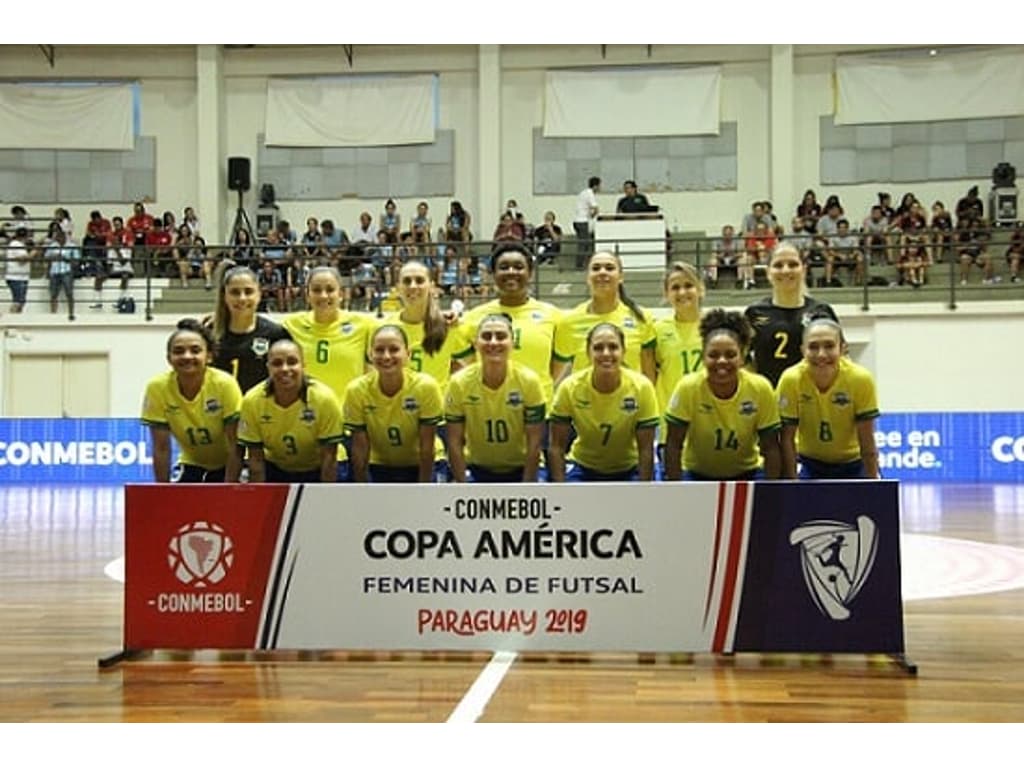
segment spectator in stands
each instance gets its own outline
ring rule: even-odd
[[[884,218],[890,223],[894,221],[896,213],[892,206],[892,202],[891,195],[887,192],[880,192],[877,194],[878,204],[881,207]]]
[[[978,226],[984,226],[982,223],[984,215],[984,210],[983,203],[979,196],[979,188],[975,185],[970,188],[965,196],[958,201],[955,209],[958,227],[961,220],[967,220],[973,222],[979,222]]]
[[[838,222],[842,216],[842,209],[837,200],[832,200],[833,195],[827,203],[825,209],[825,215],[818,219],[816,226],[816,231],[815,246],[825,252],[827,251],[830,239],[838,233]]]
[[[543,217],[543,223],[533,231],[533,236],[538,265],[545,263],[554,263],[556,255],[560,252],[560,247],[563,233],[561,227],[555,223],[555,213],[551,211],[546,211]]]
[[[771,253],[777,242],[777,238],[774,232],[764,220],[757,223],[752,234],[745,238],[745,252],[746,256],[738,271],[743,273],[739,276],[743,282],[744,289],[752,289],[755,284],[755,275],[757,267],[766,267]]]
[[[769,221],[769,227],[777,236],[781,236],[785,230],[779,225],[777,217],[773,211],[773,205],[770,201],[766,200],[761,203],[764,210],[765,214]]]
[[[162,217],[164,228],[168,233],[176,233],[178,230],[175,214],[170,211],[165,211]]]
[[[514,218],[513,214],[506,210],[501,216],[493,234],[492,239],[496,243],[500,241],[506,241],[511,240],[524,241],[526,237],[525,227],[522,221]]]
[[[150,214],[146,212],[144,205],[140,202],[136,202],[133,207],[133,214],[126,223],[127,227],[134,235],[134,245],[139,247],[147,245],[146,238],[148,232],[153,229],[154,219]]]
[[[301,240],[301,244],[305,246],[304,251],[308,258],[318,258],[323,239],[318,220],[314,216],[307,218],[307,229],[303,234]]]
[[[248,230],[244,228],[240,228],[235,231],[231,245],[230,259],[237,265],[246,267],[255,272],[259,269],[259,262],[255,245],[252,241]]]
[[[521,224],[525,234],[524,239],[529,238],[533,228],[524,215],[518,205],[515,199],[510,198],[506,204],[506,211],[512,215],[513,219]]]
[[[893,264],[894,258],[889,252],[888,245],[889,223],[885,216],[881,205],[873,205],[868,217],[864,219],[861,230],[862,234],[862,248],[873,264],[878,265],[886,263]]]
[[[293,250],[291,257],[285,264],[282,272],[284,300],[284,311],[302,311],[306,308],[305,303],[306,287],[310,270],[309,264],[298,250]]]
[[[282,274],[282,268],[286,268],[286,264],[279,264],[269,259],[264,259],[257,277],[261,293],[261,300],[258,308],[258,312],[280,312],[287,306],[285,284]]]
[[[193,207],[189,206],[184,208],[183,215],[183,223],[189,226],[190,230],[194,236],[201,236],[200,221],[195,212]]]
[[[895,226],[902,229],[906,219],[912,212],[914,204],[918,202],[914,194],[909,192],[903,195],[892,220]]]
[[[154,218],[150,229],[145,234],[145,242],[147,255],[150,265],[150,274],[155,275],[172,276],[177,269],[173,262],[173,234],[164,228],[163,220],[159,218]]]
[[[54,221],[57,222],[65,233],[67,239],[70,240],[73,236],[73,223],[69,211],[65,208],[59,207],[54,210]]]
[[[9,231],[16,233],[19,228],[24,228],[27,233],[27,238],[24,243],[28,244],[33,241],[34,230],[32,224],[29,218],[27,210],[24,206],[18,205],[13,205],[10,210],[12,220],[9,224]]]
[[[808,287],[813,283],[812,270],[813,265],[811,261],[813,247],[813,238],[806,228],[805,221],[813,227],[813,218],[809,217],[805,219],[797,215],[791,222],[793,233],[785,236],[784,240],[792,245],[807,268]]]
[[[1010,268],[1011,282],[1015,283],[1019,282],[1019,271],[1021,259],[1024,254],[1024,222],[1017,221],[1011,236],[1006,254],[1006,259]]]
[[[133,258],[134,254],[134,235],[124,226],[123,217],[115,216],[112,221],[112,230],[108,235],[106,264],[107,270],[106,276],[120,278],[120,298],[124,298],[127,293],[129,281],[134,274]],[[101,292],[104,279],[97,275],[95,287],[96,291]]]
[[[756,230],[758,223],[763,223],[767,229],[774,231],[774,225],[771,218],[767,215],[762,201],[752,202],[751,212],[744,216],[741,226],[741,231],[744,238],[749,238],[753,236]]]
[[[277,223],[275,228],[279,234],[280,242],[289,245],[293,245],[299,240],[295,232],[291,227],[289,221],[282,219],[277,222]]]
[[[596,194],[600,189],[601,179],[595,175],[588,179],[587,186],[577,196],[573,224],[576,237],[576,269],[583,269],[593,252],[593,238],[594,226],[599,210]]]
[[[356,246],[360,246],[364,249],[367,244],[375,244],[377,241],[377,228],[373,223],[372,217],[369,212],[365,211],[360,214],[358,226],[354,229],[351,242]]]
[[[899,275],[899,286],[908,284],[917,289],[923,284],[928,255],[927,246],[915,240],[901,250],[898,263]]]
[[[86,233],[82,240],[83,264],[86,269],[86,273],[98,278],[97,291],[102,284],[101,274],[105,272],[106,251],[108,239],[112,228],[111,222],[103,216],[99,210],[93,210],[90,214],[90,219],[86,226]]]
[[[919,202],[915,199],[910,205],[909,209],[902,217],[899,229],[900,233],[900,264],[906,263],[904,256],[912,263],[917,264],[919,269],[927,268],[931,261],[928,247],[931,241],[926,214]],[[923,274],[918,277],[923,281]]]
[[[617,202],[616,209],[618,213],[645,213],[651,211],[651,206],[646,196],[639,192],[635,180],[626,180],[623,185],[623,196]]]
[[[719,270],[737,271],[743,252],[743,248],[739,239],[735,237],[734,228],[730,225],[724,225],[721,232],[721,237],[714,240],[712,244],[712,249],[707,268],[707,278],[712,288],[718,286]],[[737,281],[741,276],[737,274]]]
[[[421,244],[430,243],[432,238],[432,221],[429,215],[429,205],[424,201],[417,203],[416,214],[412,221],[410,230],[413,236],[413,241],[417,244]]]
[[[48,240],[44,246],[43,257],[48,263],[49,290],[51,313],[57,314],[59,295],[63,292],[67,300],[69,320],[74,320],[74,276],[76,264],[81,258],[80,251],[68,237],[60,222],[54,221],[51,225]]]
[[[323,263],[317,262],[321,266],[328,265],[337,267],[349,244],[348,234],[342,228],[336,228],[334,222],[328,219],[322,222],[321,229],[325,251],[322,257]]]
[[[801,202],[797,207],[796,212],[797,217],[805,221],[809,218],[815,223],[822,214],[822,206],[817,202],[814,190],[808,188],[805,192]]]
[[[472,240],[471,228],[471,219],[470,215],[463,207],[459,201],[452,201],[450,205],[450,211],[446,220],[445,231],[445,239],[449,242],[454,242],[467,243]]]
[[[266,240],[262,247],[261,260],[269,260],[277,266],[282,265],[287,261],[291,250],[286,242],[284,242],[278,229],[270,229],[267,234]]]
[[[934,201],[932,208],[932,217],[931,224],[933,252],[932,257],[933,264],[945,260],[946,255],[950,252],[953,239],[953,231],[954,227],[952,217],[941,201]]]
[[[849,222],[843,218],[838,220],[836,234],[830,237],[826,251],[825,282],[826,287],[832,285],[836,268],[846,268],[853,273],[854,284],[858,285],[862,283],[863,277],[863,255],[860,244],[860,239],[849,231]]]
[[[189,277],[202,275],[204,281],[205,290],[212,290],[212,275],[214,264],[208,253],[203,239],[193,235],[187,225],[182,224],[178,229],[174,247],[175,260],[177,264],[183,287],[187,287]]]
[[[958,219],[956,231],[957,250],[960,262],[960,285],[967,285],[971,265],[976,265],[983,271],[983,283],[989,284],[996,282],[992,262],[987,248],[988,234],[979,219],[975,219],[970,211],[965,208],[965,215]]]
[[[384,233],[388,244],[397,244],[399,240],[399,235],[401,231],[401,217],[397,210],[394,200],[389,198],[386,202],[383,213],[380,214],[379,220],[378,231]]]
[[[838,208],[840,215],[844,215],[845,212],[838,195],[830,195],[826,200],[823,209],[827,215],[829,208],[834,206]]]
[[[14,237],[8,241],[5,255],[6,259],[6,282],[12,296],[11,313],[21,313],[26,302],[28,285],[30,276],[32,255],[28,247],[28,228],[19,225],[14,231]]]

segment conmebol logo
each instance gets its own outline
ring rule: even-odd
[[[866,516],[859,515],[855,526],[843,522],[822,520],[808,522],[792,530],[789,539],[791,544],[800,545],[801,561],[804,578],[813,599],[821,612],[835,620],[845,620],[851,615],[848,606],[862,588],[872,569],[877,551],[878,537],[876,524]]]
[[[199,588],[219,583],[225,576],[233,563],[233,543],[220,525],[199,521],[179,527],[177,534],[171,538],[168,547],[168,564],[175,576],[184,584]]]

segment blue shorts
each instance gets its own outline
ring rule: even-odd
[[[762,469],[756,469],[730,477],[713,477],[694,472],[690,470],[684,470],[682,476],[684,481],[708,481],[712,482],[733,481],[747,481],[760,480],[764,479],[764,474]]]
[[[826,479],[859,479],[864,478],[864,465],[861,459],[841,464],[834,464],[799,456],[800,467],[798,477],[803,480]]]
[[[28,286],[28,280],[17,280],[7,279],[6,282],[12,294],[12,302],[18,306],[22,306],[26,303]]]
[[[601,473],[578,464],[574,464],[566,473],[565,482],[618,482],[635,481],[639,479],[638,467],[634,467],[626,471],[615,473]]]

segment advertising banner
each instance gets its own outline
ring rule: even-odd
[[[125,649],[179,648],[716,652],[775,651],[902,653],[903,631],[900,586],[898,488],[895,482],[751,483],[500,485],[129,486],[126,490]]]

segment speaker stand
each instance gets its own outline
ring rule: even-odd
[[[243,191],[238,189],[238,204],[234,221],[231,230],[229,242],[233,245],[236,241],[236,235],[241,230],[246,231],[249,238],[250,245],[255,246],[257,242],[251,222],[243,205]]]

